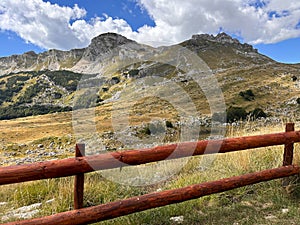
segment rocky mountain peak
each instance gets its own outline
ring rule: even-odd
[[[134,41],[130,40],[123,36],[115,33],[104,33],[92,39],[90,44],[86,49],[84,56],[84,57],[90,59],[88,60],[94,61],[96,57],[111,50],[122,45],[130,43],[135,43]]]
[[[208,34],[199,34],[193,35],[191,41],[195,44],[201,44],[210,42],[217,43],[224,45],[230,45],[235,48],[238,49],[239,49],[245,52],[253,52],[257,53],[257,49],[254,49],[253,46],[246,43],[242,44],[238,39],[234,38],[227,34],[223,32],[216,35],[216,36]]]
[[[238,39],[234,38],[233,38],[229,35],[223,32],[221,33],[220,33],[215,36],[207,34],[197,34],[192,36],[192,40],[204,40],[213,42],[226,43],[230,43],[241,44]]]
[[[130,40],[123,36],[119,34],[115,33],[108,32],[108,33],[101,34],[98,36],[94,37],[91,41],[91,45],[98,45],[100,43],[104,44],[108,44],[109,42],[109,45],[114,44],[115,46],[115,47],[120,45],[125,44],[129,42],[133,42],[134,41]]]
[[[37,54],[33,51],[27,51],[29,52],[25,52],[24,55],[32,56],[33,57],[37,56]]]
[[[256,65],[269,63],[274,61],[273,60],[259,53],[252,45],[245,43],[241,43],[238,39],[234,38],[229,35],[225,33],[220,33],[216,35],[206,34],[199,34],[193,35],[191,39],[188,40],[181,43],[181,45],[196,53],[208,64],[211,69],[215,69],[235,67],[244,67],[247,65]]]

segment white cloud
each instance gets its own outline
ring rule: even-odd
[[[73,8],[69,7],[61,7],[61,6],[40,0],[0,0],[0,30],[9,30],[15,32],[22,38],[27,41],[46,49],[56,48],[59,49],[67,49],[85,47],[89,44],[91,38],[101,33],[110,31],[123,33],[132,31],[129,25],[123,19],[113,19],[110,17],[105,17],[103,21],[99,18],[95,18],[88,22],[83,20],[86,14],[86,11],[75,4]]]
[[[291,0],[287,1],[277,0],[269,0],[265,1],[259,0],[191,0],[187,1],[177,0],[139,0],[139,2],[148,12],[157,23],[157,26],[149,30],[140,29],[140,33],[149,32],[163,35],[169,33],[176,36],[177,41],[181,41],[188,38],[193,34],[198,33],[216,33],[221,29],[227,32],[241,36],[246,41],[252,43],[272,43],[291,38],[300,36],[300,29],[295,29],[300,20],[300,4],[299,0]],[[280,17],[269,17],[271,12],[277,12]]]
[[[188,0],[184,1],[180,0],[136,0],[138,4],[146,10],[155,22],[155,27],[150,27],[145,25],[134,32],[128,23],[122,19],[114,19],[108,15],[104,15],[104,18],[96,17],[87,22],[85,18],[87,12],[76,5],[73,7],[63,7],[40,0],[0,0],[0,29],[13,31],[25,40],[46,49],[52,48],[65,49],[84,47],[88,45],[91,39],[95,36],[105,32],[116,32],[143,43],[154,45],[166,45],[180,42],[191,37],[195,33],[217,33],[221,30],[240,36],[247,42],[256,44],[261,43],[273,43],[287,39],[300,36],[299,21],[300,23],[300,0],[294,0],[285,1],[281,0]]]

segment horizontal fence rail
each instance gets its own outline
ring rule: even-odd
[[[249,185],[271,180],[299,174],[300,170],[300,167],[296,166],[285,166],[274,169],[271,169],[262,171],[224,179],[188,186],[183,188],[163,191],[130,198],[100,205],[81,209],[64,212],[49,216],[28,220],[7,223],[4,225],[52,225],[57,224],[72,225],[87,224],[110,219],[143,211],[148,209],[160,207],[189,200],[216,193],[218,193]]]
[[[72,158],[42,162],[24,165],[20,165],[4,167],[0,167],[0,185],[23,182],[37,180],[70,176],[91,172],[97,170],[102,170],[116,168],[120,167],[120,162],[125,163],[121,166],[132,165],[137,165],[164,160],[168,159],[172,159],[206,154],[223,153],[252,149],[256,148],[294,143],[295,142],[300,142],[300,131],[291,131],[289,132],[252,136],[232,138],[217,140],[190,142],[160,146],[146,149],[122,151],[89,156]],[[194,150],[191,155],[191,149],[195,149]],[[171,154],[175,151],[176,149],[176,154]]]

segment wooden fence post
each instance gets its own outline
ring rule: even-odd
[[[283,165],[283,166],[292,165],[293,160],[293,156],[294,144],[293,142],[288,142],[290,143],[286,143],[284,148]],[[286,126],[286,132],[294,131],[295,130],[294,127],[294,123],[287,123]]]
[[[83,202],[84,184],[84,173],[80,174],[75,175],[74,190],[74,209],[78,209],[83,208]],[[76,157],[80,157],[85,156],[85,145],[83,144],[76,144],[75,151],[75,155]]]
[[[293,160],[294,142],[289,142],[284,145],[283,165],[283,166],[287,166],[292,165],[293,161]],[[294,125],[294,123],[287,123],[286,126],[286,132],[294,131],[295,130]],[[283,179],[282,184],[285,187],[289,185],[291,181],[291,178],[289,177],[287,177]]]

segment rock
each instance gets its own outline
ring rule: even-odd
[[[277,219],[277,217],[273,215],[269,215],[264,218],[267,220],[272,220]]]
[[[284,208],[283,210],[282,208],[282,213],[285,214],[289,212],[289,209],[288,208]]]
[[[37,148],[38,147],[39,148],[43,148],[45,146],[42,144],[38,144]]]
[[[58,154],[54,152],[50,152],[49,151],[48,156],[56,156]]]
[[[23,213],[19,213],[12,215],[15,217],[23,219],[28,219],[32,218],[35,214],[39,213],[39,210],[36,209],[36,210],[31,211]]]
[[[51,203],[55,201],[55,198],[48,200],[44,203],[48,204]]]
[[[94,61],[100,56],[110,51],[119,46],[130,43],[134,43],[134,41],[130,40],[123,36],[118,34],[112,33],[105,33],[96,37],[91,40],[91,44],[86,48],[83,54],[83,58],[86,60],[90,61]]]
[[[8,220],[12,218],[29,219],[31,218],[38,213],[39,213],[39,208],[41,207],[42,203],[36,203],[28,206],[24,206],[11,211],[3,216],[2,219],[4,221]]]
[[[182,216],[175,216],[177,217],[172,217],[171,216],[170,221],[176,222],[174,223],[179,223],[179,224],[183,222],[184,221],[184,217]]]
[[[49,148],[53,148],[55,144],[56,143],[52,142],[49,144]]]
[[[273,206],[273,203],[266,203],[262,205],[262,208],[265,209],[269,208]]]
[[[25,153],[26,154],[28,155],[33,154],[36,152],[32,150],[26,150]]]
[[[19,208],[13,211],[16,212],[28,212],[34,209],[38,208],[43,204],[41,203],[35,203],[33,204],[28,206],[24,206]]]

